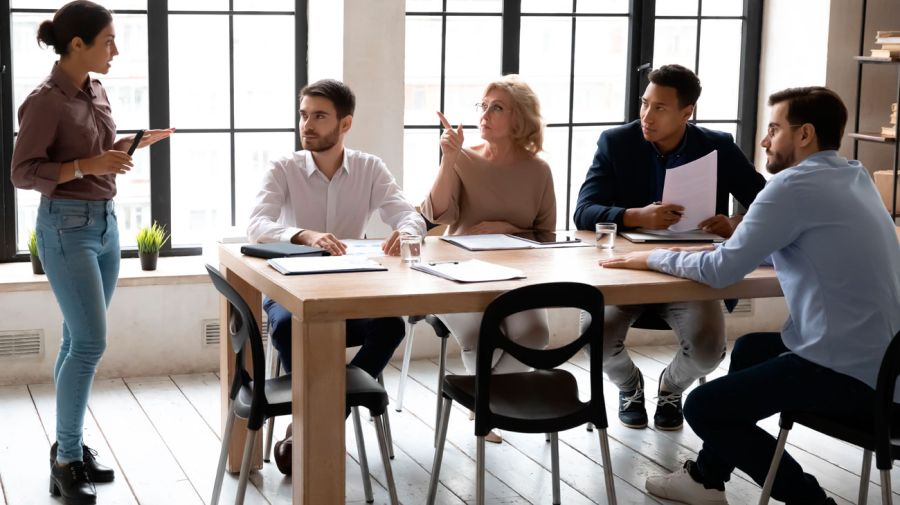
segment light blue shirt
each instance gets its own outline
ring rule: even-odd
[[[789,309],[789,317],[781,332],[785,346],[804,359],[858,379],[874,388],[882,358],[892,338],[900,328],[900,246],[894,224],[865,168],[857,161],[848,161],[835,151],[822,151],[773,176],[757,197],[733,236],[714,251],[696,253],[655,250],[648,262],[651,269],[694,280],[715,287],[724,287],[740,280],[770,256]]]

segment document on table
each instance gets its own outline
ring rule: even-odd
[[[479,260],[472,259],[463,261],[431,262],[424,262],[412,265],[412,269],[454,281],[464,283],[496,281],[526,278],[525,273],[520,270]]]
[[[346,256],[306,257],[292,257],[272,259],[268,260],[269,265],[284,275],[293,275],[349,272],[384,271],[389,270],[380,264],[364,256],[354,255],[344,255]]]
[[[664,187],[662,199],[663,203],[681,205],[685,209],[680,221],[672,225],[668,229],[674,232],[680,232],[698,229],[700,222],[715,215],[716,207],[717,167],[717,151],[715,150],[705,156],[694,161],[672,169],[666,170]]]
[[[384,253],[380,247],[384,240],[372,239],[346,239],[341,240],[347,247],[346,255],[355,255],[369,257],[377,257],[384,256]]]
[[[586,243],[574,238],[568,241],[544,244],[539,244],[512,236],[505,234],[482,234],[480,235],[465,235],[445,236],[439,237],[445,241],[471,251],[505,250],[526,249],[560,248],[569,247],[595,247],[594,244]]]

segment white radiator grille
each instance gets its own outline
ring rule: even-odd
[[[207,319],[202,321],[201,339],[204,346],[218,346],[221,341],[221,335],[219,319]],[[264,346],[267,345],[268,335],[264,330],[262,337]],[[267,328],[267,318],[264,314],[262,325],[264,329]]]
[[[38,356],[42,355],[44,350],[43,341],[43,330],[26,330],[24,331],[8,331],[0,332],[0,358],[12,358],[30,356]]]

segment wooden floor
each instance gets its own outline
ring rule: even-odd
[[[96,380],[85,425],[85,442],[99,451],[101,462],[116,467],[117,481],[97,486],[100,504],[208,504],[219,447],[218,378],[211,374]],[[52,385],[0,386],[0,505],[43,504],[61,503],[47,494],[48,448],[53,439],[55,417]],[[606,382],[607,408],[611,422],[609,433],[618,502],[623,504],[667,502],[644,494],[645,477],[678,468],[685,459],[694,457],[701,442],[687,426],[680,432],[627,429],[616,420],[616,388]],[[408,504],[424,504],[433,454],[432,445],[437,364],[423,359],[412,363],[403,412],[389,411],[396,456],[392,463],[401,502]],[[543,504],[551,502],[550,449],[543,436],[503,433],[504,444],[487,444],[487,502],[494,504]],[[797,426],[789,439],[789,451],[841,504],[855,503],[862,453],[856,448]],[[559,434],[563,504],[606,503],[597,435],[580,428]],[[474,503],[475,438],[466,412],[455,408],[451,418],[438,498],[440,504]],[[290,482],[270,463],[254,475],[246,497],[249,504],[290,504]],[[656,390],[656,378],[673,353],[675,346],[633,348],[629,350],[644,374],[648,392]],[[389,503],[373,423],[363,422],[366,446],[374,482],[376,504]],[[364,503],[352,424],[347,425],[347,503]],[[740,472],[726,485],[730,504],[756,504],[761,490]],[[566,365],[586,390],[588,376],[585,359],[579,358]],[[399,364],[393,363],[385,372],[386,385],[394,403],[399,377]],[[232,502],[237,479],[227,478],[222,503]],[[869,503],[880,503],[879,485],[873,481],[869,491]],[[276,436],[281,438],[288,419],[283,417],[276,423]],[[777,420],[771,417],[762,424],[774,433]],[[460,372],[460,360],[450,359],[451,372]],[[893,489],[900,489],[900,472],[894,472]],[[725,374],[726,360],[712,377]],[[653,394],[649,394],[649,414],[653,414]]]

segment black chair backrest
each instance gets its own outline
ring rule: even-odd
[[[207,264],[206,268],[216,289],[224,296],[231,306],[228,332],[235,355],[235,373],[230,392],[230,398],[234,399],[242,387],[252,387],[251,412],[247,425],[252,429],[259,429],[265,420],[263,413],[266,407],[265,386],[265,356],[259,327],[249,305],[217,269]],[[245,350],[249,345],[251,368],[249,374],[246,368]],[[254,377],[259,379],[254,381]]]
[[[491,372],[494,350],[499,348],[529,367],[541,370],[549,370],[564,364],[586,345],[590,345],[595,351],[590,353],[590,369],[591,399],[586,410],[576,415],[581,421],[572,425],[591,421],[602,427],[607,426],[603,398],[602,369],[602,351],[604,316],[604,297],[597,288],[586,284],[571,282],[556,282],[525,286],[503,293],[493,300],[485,310],[481,325],[477,351],[476,368],[476,425],[484,423],[483,429],[491,422],[486,416],[478,417],[483,412],[489,412]],[[523,311],[540,308],[574,308],[583,310],[590,315],[590,324],[579,337],[561,347],[543,350],[524,347],[513,341],[501,331],[501,324],[506,317]],[[486,432],[477,426],[475,432]]]
[[[876,461],[878,469],[887,469],[891,467],[894,458],[892,454],[891,427],[893,423],[892,416],[894,409],[894,399],[897,378],[900,374],[900,331],[893,338],[885,354],[880,367],[877,381],[875,409]]]

